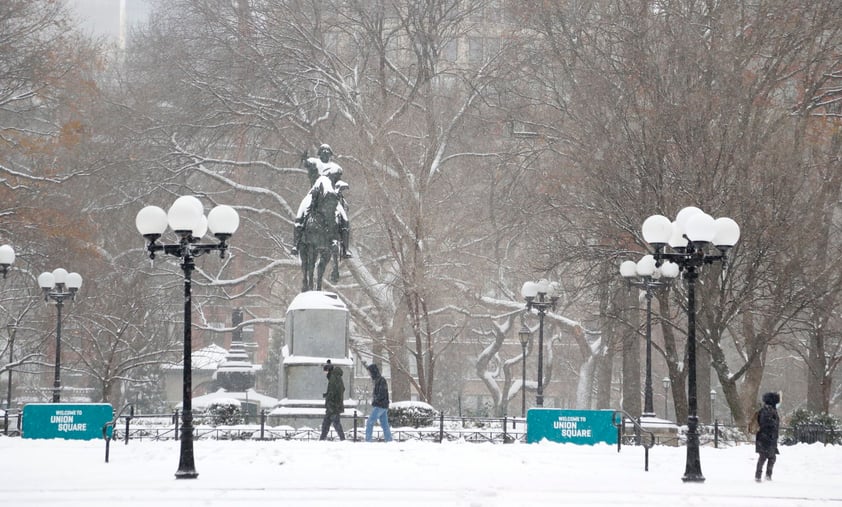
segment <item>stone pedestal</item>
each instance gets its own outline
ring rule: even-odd
[[[321,291],[308,291],[297,295],[287,310],[285,327],[286,344],[282,350],[281,379],[280,391],[281,399],[276,407],[270,413],[272,424],[286,424],[298,427],[319,425],[324,414],[324,394],[328,385],[323,366],[329,358],[334,367],[343,369],[343,381],[345,385],[345,398],[346,415],[352,415],[356,402],[348,397],[353,391],[353,363],[349,353],[348,327],[349,319],[347,307],[334,293]]]

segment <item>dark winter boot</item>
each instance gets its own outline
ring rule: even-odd
[[[769,459],[767,464],[765,477],[768,481],[772,480],[772,475],[775,462],[775,458],[774,457]]]
[[[755,479],[757,482],[761,482],[762,473],[763,469],[763,465],[765,461],[765,456],[761,453],[759,456],[758,461],[756,467]]]
[[[320,436],[319,440],[322,441],[326,440],[329,430],[331,422],[330,418],[326,416],[323,420],[321,430]]]
[[[293,246],[290,252],[292,256],[293,255],[298,255],[299,251],[298,252],[298,247],[301,240],[302,228],[298,226],[295,226],[294,229],[293,242]]]
[[[347,227],[343,227],[340,232],[341,238],[341,258],[345,259],[354,257],[348,250],[349,242],[349,230]]]

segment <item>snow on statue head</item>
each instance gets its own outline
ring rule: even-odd
[[[324,163],[328,161],[324,159],[326,156],[329,160],[329,158],[333,153],[331,147],[327,144],[322,144],[319,148],[317,152],[317,153]]]

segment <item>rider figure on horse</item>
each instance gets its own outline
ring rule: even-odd
[[[329,160],[333,152],[328,144],[322,144],[318,151],[319,158],[311,157],[306,159],[306,153],[302,158],[304,165],[308,170],[308,175],[311,181],[311,188],[300,204],[294,224],[293,246],[290,253],[297,256],[307,218],[313,213],[314,202],[325,192],[337,193],[339,200],[339,205],[336,212],[336,221],[337,233],[340,245],[340,256],[347,259],[352,257],[348,250],[349,240],[349,225],[347,203],[344,193],[350,186],[340,179],[343,173],[341,166]]]
[[[317,153],[317,157],[307,157],[307,151],[302,156],[302,163],[307,170],[311,188],[315,183],[319,176],[325,176],[330,169],[337,168],[341,170],[341,166],[329,160],[333,154],[331,147],[327,144],[321,144],[318,149]]]

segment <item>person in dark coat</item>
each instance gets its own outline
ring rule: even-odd
[[[340,416],[344,411],[344,393],[345,389],[342,377],[343,373],[341,368],[335,368],[329,359],[322,369],[327,373],[328,384],[327,391],[324,395],[326,412],[322,424],[320,440],[326,440],[329,429],[332,424],[340,440],[344,440],[345,436],[340,420]]]
[[[377,365],[372,364],[367,366],[373,382],[373,389],[372,410],[366,422],[365,438],[366,442],[371,442],[374,423],[379,421],[381,427],[384,435],[385,442],[392,442],[392,437],[388,417],[388,410],[390,402],[387,382],[380,373]]]
[[[776,457],[779,452],[777,448],[780,423],[779,415],[776,407],[780,402],[780,393],[768,392],[763,395],[762,399],[764,404],[756,414],[756,421],[759,429],[756,434],[756,451],[759,456],[756,468],[755,478],[758,483],[761,479],[764,463],[766,463],[766,479],[771,480]]]

